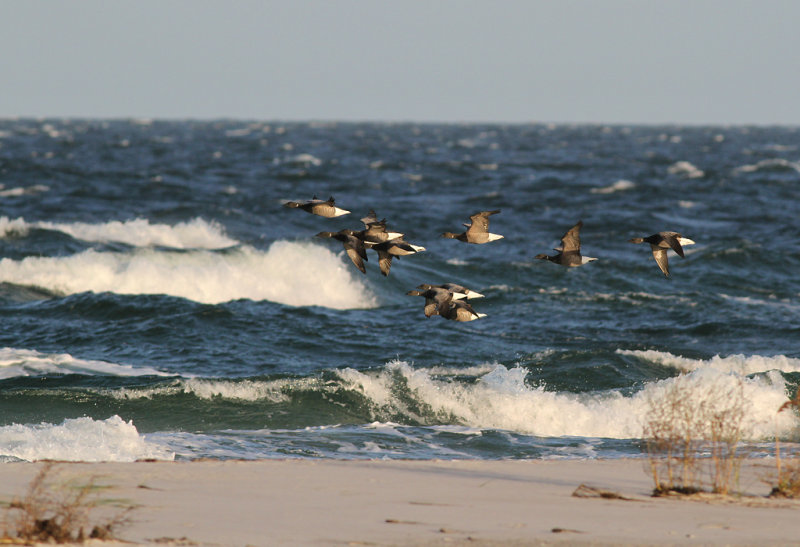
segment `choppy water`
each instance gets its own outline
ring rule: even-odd
[[[129,460],[139,458],[581,458],[637,456],[648,402],[660,398],[681,375],[698,399],[741,380],[747,403],[745,438],[756,450],[767,450],[774,435],[793,442],[800,424],[795,414],[775,412],[800,383],[800,132],[798,128],[331,124],[208,122],[4,120],[0,130],[0,459]],[[313,237],[318,231],[354,228],[371,208],[426,252],[396,260],[388,279],[381,276],[372,251],[364,276],[353,267],[338,242]],[[420,283],[458,282],[486,295],[473,305],[488,317],[465,324],[422,315],[422,299],[404,293]],[[671,280],[661,275],[647,246],[628,244],[628,238],[673,229],[696,241],[683,258],[670,254]],[[581,218],[583,253],[600,260],[570,270],[532,257],[556,247],[562,234]],[[439,238],[443,231],[459,231],[473,212],[495,209],[490,230],[506,237],[484,246]],[[352,214],[329,220],[281,207],[282,201],[308,199],[334,196]]]

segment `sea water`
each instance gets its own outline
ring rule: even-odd
[[[734,127],[390,124],[60,120],[0,120],[0,461],[51,459],[89,461],[212,458],[465,458],[480,459],[638,457],[649,409],[679,381],[698,403],[735,388],[745,396],[744,441],[752,454],[768,454],[776,436],[789,446],[796,440],[800,422],[794,412],[776,412],[800,384],[800,128]],[[314,237],[319,232],[363,228],[359,220],[371,210],[425,252],[395,260],[388,278],[380,274],[375,253],[369,251],[366,276],[355,269],[338,241]],[[470,303],[487,317],[466,324],[423,315],[423,299],[404,294],[420,283],[459,283],[486,295]],[[695,241],[682,259],[670,251],[670,279],[659,271],[648,245],[632,245],[629,238],[674,230]],[[565,268],[533,257],[559,246],[562,234],[582,219],[582,253],[599,259],[579,268]],[[474,212],[499,209],[489,228],[505,238],[483,246],[439,237],[445,231],[460,232]],[[330,220],[281,206],[287,200],[306,200],[316,195],[353,213]]]

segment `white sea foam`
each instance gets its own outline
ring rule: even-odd
[[[787,160],[780,158],[772,158],[768,159],[762,160],[754,164],[750,164],[738,167],[734,169],[734,173],[749,173],[761,171],[795,171],[800,172],[800,163]]]
[[[295,165],[308,167],[309,166],[318,166],[322,164],[322,160],[308,153],[303,153],[284,159],[284,163]]]
[[[288,400],[283,390],[290,385],[296,385],[298,381],[285,379],[265,381],[245,380],[224,380],[193,378],[178,380],[169,385],[163,385],[142,389],[120,389],[108,390],[104,393],[113,398],[129,400],[136,399],[150,399],[160,396],[167,396],[179,394],[191,394],[201,399],[209,400],[217,398],[224,399],[233,399],[245,401],[258,401],[281,402]],[[308,382],[313,383],[313,379]]]
[[[45,423],[30,425],[16,424],[0,427],[0,458],[30,461],[49,459],[53,460],[94,462],[99,461],[118,461],[127,462],[144,459],[174,460],[174,454],[158,445],[150,442],[140,435],[132,422],[126,422],[116,415],[104,420],[96,420],[86,417],[66,420],[60,424],[49,424]]]
[[[634,356],[639,359],[686,372],[693,371],[704,368],[709,368],[728,373],[734,373],[740,375],[748,375],[772,371],[789,372],[800,372],[800,359],[787,357],[782,355],[768,357],[759,355],[747,356],[739,354],[723,357],[717,355],[708,360],[688,358],[674,355],[668,352],[652,350],[617,350],[617,354]]]
[[[151,224],[147,219],[136,219],[123,222],[119,221],[112,221],[104,223],[57,223],[45,221],[27,222],[22,218],[14,219],[0,216],[0,236],[12,234],[25,236],[32,229],[40,229],[63,232],[74,238],[90,242],[116,242],[138,247],[160,246],[178,249],[220,249],[238,245],[237,241],[226,236],[222,227],[215,222],[209,222],[199,218],[173,225],[155,223]]]
[[[701,178],[706,174],[688,161],[678,161],[670,166],[668,169],[668,173],[682,176],[686,178]]]
[[[37,184],[27,187],[17,187],[5,189],[0,186],[0,197],[13,197],[25,195],[31,195],[49,191],[49,186]]]
[[[631,189],[635,187],[635,185],[633,182],[626,180],[619,180],[614,183],[608,186],[599,188],[592,188],[590,193],[601,194],[608,194]]]
[[[120,376],[138,376],[153,375],[166,376],[170,374],[147,367],[135,367],[128,365],[122,365],[104,361],[79,359],[65,353],[48,354],[26,349],[18,349],[5,347],[0,349],[0,379],[22,376],[36,376],[48,374],[74,374]]]
[[[674,378],[651,383],[632,396],[625,396],[617,391],[577,394],[549,391],[542,387],[533,387],[525,383],[527,372],[524,368],[507,368],[499,364],[473,384],[466,384],[437,378],[426,369],[415,369],[401,361],[394,361],[377,375],[348,369],[337,372],[349,388],[359,392],[372,403],[377,415],[396,413],[406,415],[410,420],[430,421],[432,413],[443,421],[456,422],[472,428],[502,429],[531,435],[618,438],[640,438],[644,429],[643,418],[647,413],[651,401],[667,396],[669,388],[678,380]],[[786,399],[784,382],[778,374],[754,378],[743,377],[706,367],[680,377],[695,400],[704,401],[724,387],[735,387],[740,380],[747,405],[743,436],[749,439],[768,439],[775,434],[790,435],[800,424],[792,413],[777,414],[777,410]],[[409,405],[406,398],[397,396],[398,379],[415,401]],[[417,407],[428,409],[425,416],[418,415]],[[715,404],[726,404],[716,398]]]
[[[68,257],[27,257],[19,261],[6,258],[0,260],[0,282],[37,287],[63,295],[85,292],[112,292],[120,294],[165,294],[213,304],[239,299],[266,300],[294,306],[316,305],[335,309],[368,308],[377,306],[377,299],[339,255],[322,246],[308,242],[276,241],[266,252],[245,246],[220,253],[207,250],[181,252],[142,248],[125,253],[88,250]]]

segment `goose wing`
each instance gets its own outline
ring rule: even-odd
[[[392,255],[385,251],[378,250],[379,263],[379,267],[381,272],[384,276],[388,276],[391,268],[392,260]]]
[[[668,263],[667,250],[659,248],[655,246],[651,246],[652,248],[653,255],[657,264],[666,277],[670,277]]]
[[[466,232],[475,234],[480,233],[488,233],[489,227],[489,216],[500,212],[500,210],[496,210],[492,211],[483,211],[470,216],[471,223]]]
[[[583,224],[581,220],[579,222],[567,231],[561,238],[561,252],[566,254],[572,252],[580,252],[580,231]]]
[[[663,241],[667,243],[680,257],[684,258],[684,252],[682,246],[680,242],[681,234],[674,232],[661,232],[660,234],[662,237]]]

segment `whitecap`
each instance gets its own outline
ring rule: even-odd
[[[725,406],[729,402],[714,396],[724,387],[735,388],[740,385],[746,405],[743,438],[763,440],[779,435],[791,435],[800,423],[792,413],[777,414],[777,410],[786,399],[784,381],[778,376],[749,378],[737,376],[711,368],[696,370],[684,376],[653,382],[630,397],[615,390],[580,394],[548,391],[542,386],[531,386],[526,383],[527,370],[520,367],[508,368],[498,364],[475,382],[466,384],[437,378],[429,370],[413,368],[405,362],[395,360],[377,374],[348,369],[337,371],[345,385],[368,399],[376,415],[403,415],[407,419],[424,423],[431,420],[439,420],[472,428],[505,430],[524,434],[552,437],[564,436],[625,439],[640,438],[644,432],[644,420],[653,401],[668,396],[671,386],[678,381],[682,381],[691,401]],[[398,397],[399,385],[404,395]],[[420,409],[426,409],[424,415],[420,415]]]
[[[22,376],[36,376],[50,374],[74,374],[120,376],[144,376],[148,375],[165,376],[170,374],[148,367],[136,367],[97,360],[87,360],[76,358],[66,353],[43,353],[33,350],[4,347],[0,349],[0,379]]]
[[[632,181],[624,180],[619,180],[608,186],[599,188],[593,188],[589,191],[592,193],[599,194],[608,194],[620,191],[623,191],[631,189],[635,187],[635,185]]]
[[[616,353],[623,355],[629,355],[645,361],[687,372],[698,370],[702,368],[711,368],[722,372],[743,375],[749,375],[777,370],[785,373],[800,372],[800,359],[787,357],[783,355],[771,356],[767,357],[758,355],[747,356],[740,354],[732,355],[724,357],[716,355],[709,359],[696,359],[679,356],[668,352],[653,350],[617,350]]]
[[[323,161],[309,153],[302,153],[285,159],[284,163],[303,166],[320,166]]]
[[[699,169],[691,163],[687,161],[678,161],[670,166],[667,170],[669,174],[678,175],[688,178],[700,178],[705,175],[704,171]]]
[[[159,246],[180,249],[220,249],[238,245],[237,241],[226,236],[221,225],[198,218],[173,225],[154,223],[142,218],[125,221],[111,221],[103,223],[58,223],[46,221],[27,222],[22,218],[12,219],[0,216],[0,235],[25,235],[32,229],[39,229],[62,232],[76,239],[89,242],[116,242],[138,247]]]
[[[32,195],[49,191],[50,188],[45,185],[38,184],[26,187],[17,187],[0,190],[0,197],[14,197],[26,195]]]
[[[226,399],[246,401],[265,401],[277,403],[287,401],[288,397],[283,390],[289,387],[298,385],[298,380],[281,379],[268,381],[250,380],[233,380],[190,378],[179,380],[168,385],[163,385],[145,388],[104,390],[104,394],[115,399],[125,400],[148,399],[163,396],[172,396],[178,394],[191,394],[202,400],[220,399]],[[315,383],[312,379],[308,383]]]
[[[345,263],[343,257],[317,244],[306,242],[276,241],[265,251],[243,246],[223,253],[200,249],[187,252],[142,248],[127,252],[100,252],[90,249],[68,257],[27,257],[19,261],[8,258],[0,259],[0,281],[25,286],[33,286],[61,295],[69,295],[84,292],[109,292],[132,295],[147,294],[162,294],[185,298],[203,303],[214,304],[240,299],[265,300],[293,306],[321,306],[335,309],[372,308],[377,306],[377,299],[361,280],[354,276],[352,267]]]
[[[27,461],[48,460],[94,462],[106,461],[121,462],[128,462],[144,459],[174,460],[174,453],[146,439],[140,435],[131,421],[125,421],[115,415],[105,420],[97,420],[87,417],[65,420],[60,425],[44,423],[31,425],[19,424],[0,426],[0,457]]]
[[[750,164],[738,167],[734,169],[734,173],[750,173],[762,171],[793,171],[800,172],[800,163],[796,162],[792,162],[781,158],[771,158],[769,159],[762,160],[754,164]]]

